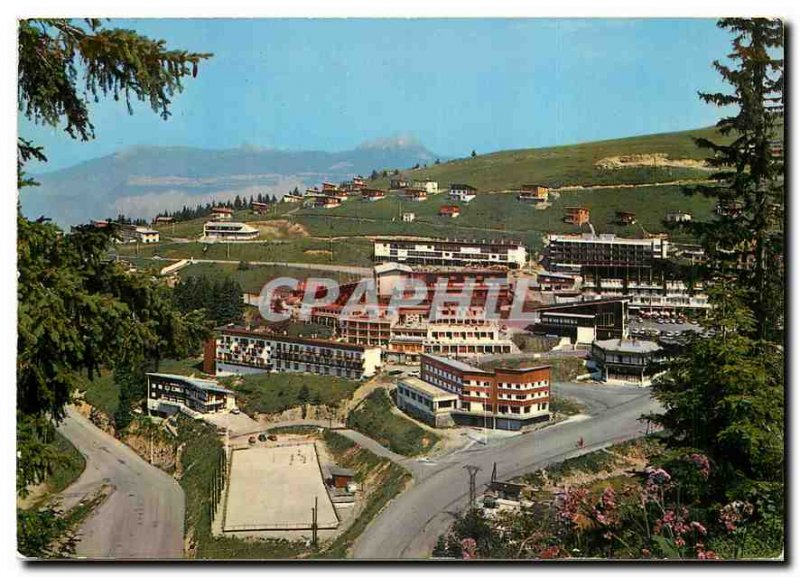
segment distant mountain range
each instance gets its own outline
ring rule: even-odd
[[[212,199],[225,200],[239,195],[248,197],[260,193],[282,196],[296,186],[301,189],[327,180],[338,182],[360,175],[367,176],[374,170],[402,168],[433,163],[439,157],[412,139],[399,137],[366,142],[352,150],[337,152],[311,151],[288,151],[245,146],[236,149],[210,150],[187,147],[138,146],[59,170],[31,175],[40,183],[39,187],[25,189],[21,194],[22,212],[29,218],[48,216],[64,227],[95,219],[113,217],[120,213],[133,217],[151,218],[159,212],[204,203]]]

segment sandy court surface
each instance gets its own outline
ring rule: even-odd
[[[314,505],[314,498],[318,497],[318,526],[332,528],[338,526],[338,520],[327,494],[319,468],[313,443],[279,447],[257,447],[233,451],[224,531],[236,530],[297,529],[311,527],[311,510]]]

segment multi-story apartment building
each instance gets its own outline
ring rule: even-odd
[[[514,369],[500,368],[489,371],[478,368],[459,360],[431,354],[423,354],[421,358],[420,379],[458,397],[457,405],[451,414],[455,424],[512,430],[518,430],[528,425],[549,420],[551,367],[547,365]]]
[[[204,224],[204,238],[208,240],[216,240],[230,242],[253,240],[259,236],[259,231],[258,229],[244,223],[234,222],[221,222],[211,221]]]
[[[176,409],[189,413],[215,413],[235,409],[235,401],[234,392],[220,385],[214,380],[201,379],[172,374],[147,373],[147,408],[152,413],[172,413]]]
[[[624,338],[628,337],[628,300],[623,299],[607,299],[550,305],[538,307],[534,312],[536,319],[528,329],[532,333],[545,336],[568,337],[571,343],[579,345],[588,345],[597,339]]]
[[[213,347],[206,348],[206,367],[210,368],[212,359],[216,375],[244,374],[264,372],[303,372],[357,379],[367,378],[376,374],[381,365],[381,348],[354,344],[265,333],[238,327],[226,327],[219,330]]]
[[[419,239],[375,239],[374,244],[374,259],[377,263],[390,261],[417,265],[475,267],[497,266],[515,269],[523,267],[527,261],[527,249],[522,243],[511,241],[475,241],[440,239],[423,240]]]
[[[638,239],[618,237],[612,234],[554,235],[547,236],[544,262],[549,270],[566,271],[580,274],[582,278],[581,291],[584,299],[627,297],[631,308],[675,308],[704,309],[708,307],[707,298],[700,285],[690,286],[684,280],[667,277],[670,242],[661,238]]]

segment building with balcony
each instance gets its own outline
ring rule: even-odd
[[[204,224],[204,239],[209,240],[230,242],[254,240],[260,235],[258,229],[244,223],[234,222],[221,222],[211,221]]]
[[[225,327],[218,330],[213,349],[213,359],[217,376],[268,372],[301,372],[355,379],[369,378],[377,373],[381,365],[381,348],[340,342],[286,336],[255,331],[239,327]],[[210,347],[206,349],[207,356],[212,351]]]
[[[450,394],[457,395],[458,401],[451,414],[453,421],[462,425],[511,430],[519,430],[527,426],[549,420],[551,366],[545,365],[514,369],[498,368],[490,371],[478,368],[459,360],[431,354],[423,354],[421,358],[420,379]]]
[[[413,182],[413,188],[425,190],[429,195],[434,194],[438,194],[439,190],[438,182],[430,179],[426,179],[424,180],[417,180]]]
[[[159,231],[144,226],[122,225],[119,230],[120,234],[120,238],[123,243],[141,243],[145,244],[154,243],[158,243],[160,239],[160,235]]]
[[[584,207],[567,207],[565,210],[564,222],[580,226],[589,223],[590,215],[589,209]]]
[[[647,386],[651,384],[653,379],[664,371],[665,356],[661,347],[654,342],[646,340],[609,339],[596,341],[591,346],[591,358],[597,369],[600,380],[613,383],[629,383],[641,386]]]
[[[517,269],[523,267],[527,261],[527,249],[522,243],[513,241],[469,241],[441,239],[422,240],[418,239],[375,239],[373,247],[375,262],[384,262],[390,261],[414,265],[435,266],[480,267],[493,266]]]
[[[233,216],[233,209],[225,207],[215,207],[211,209],[212,220],[219,221],[231,221]]]
[[[172,414],[176,408],[193,416],[197,413],[203,414],[230,411],[236,407],[234,392],[220,385],[215,380],[201,379],[172,374],[147,373],[147,405],[149,413]]]
[[[461,208],[457,205],[444,205],[439,208],[438,215],[450,218],[457,218],[460,214]]]
[[[474,199],[478,193],[476,188],[466,184],[450,184],[449,195],[450,200],[468,203]]]
[[[386,195],[385,191],[378,189],[362,188],[360,189],[362,200],[367,201],[376,201],[384,199]]]
[[[408,188],[404,188],[402,194],[402,198],[407,201],[416,202],[420,202],[428,200],[428,192],[424,189]]]
[[[578,345],[588,345],[597,339],[624,338],[628,337],[628,299],[602,299],[537,307],[534,313],[536,320],[527,328],[532,334],[557,337],[568,337],[571,343]]]
[[[543,185],[537,184],[526,184],[521,186],[520,190],[517,195],[518,200],[535,204],[545,203],[548,201],[550,188]]]

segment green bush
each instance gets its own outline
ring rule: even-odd
[[[360,405],[348,415],[347,426],[356,430],[374,439],[379,443],[396,453],[407,456],[415,456],[429,451],[440,438],[436,435],[429,432],[413,422],[392,412],[392,403],[385,389],[377,389],[364,399]]]

